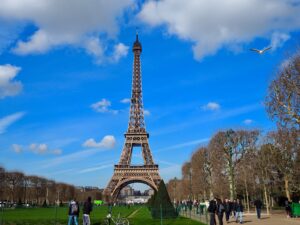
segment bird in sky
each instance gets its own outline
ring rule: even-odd
[[[256,52],[260,54],[262,54],[271,49],[273,47],[269,46],[271,47],[267,47],[261,50],[259,49],[252,48],[249,50]]]

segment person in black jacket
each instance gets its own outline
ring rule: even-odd
[[[233,213],[233,214],[234,219],[236,217],[236,213],[237,201],[235,198],[232,203],[231,201],[231,209]]]
[[[207,210],[209,214],[210,218],[210,225],[216,225],[215,212],[216,214],[217,208],[216,202],[215,200],[212,200],[209,202],[209,206]]]
[[[290,218],[291,216],[291,208],[290,203],[287,199],[285,202],[285,207],[287,218]]]
[[[91,196],[90,198],[89,196],[85,202],[84,201],[83,210],[83,225],[90,225],[90,213],[92,210]]]
[[[261,211],[262,205],[263,205],[261,200],[260,199],[256,199],[254,202],[255,208],[256,206],[257,218],[260,219],[261,217]]]
[[[219,199],[217,199],[217,214],[219,222],[219,225],[223,225],[223,217],[225,209],[223,202]]]
[[[225,199],[224,205],[225,211],[225,217],[227,224],[229,221],[232,208],[231,210],[232,207],[231,204],[228,199]]]

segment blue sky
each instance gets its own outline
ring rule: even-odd
[[[113,0],[108,2],[98,0],[86,1],[6,0],[0,0],[0,164],[9,170],[18,170],[77,185],[105,187],[113,172],[113,165],[119,161],[129,117],[129,105],[126,100],[130,98],[133,56],[131,49],[137,27],[143,48],[142,57],[143,100],[146,113],[146,127],[150,135],[150,144],[154,159],[160,165],[160,173],[166,181],[175,176],[180,177],[182,165],[200,145],[205,145],[215,132],[229,128],[258,129],[265,131],[273,129],[275,124],[268,118],[263,104],[269,84],[288,55],[292,54],[300,36],[299,0],[280,0],[182,1],[178,0],[150,1]],[[271,50],[262,55],[249,51],[249,48],[262,48],[272,46]],[[140,152],[136,151],[132,163],[142,163]]]

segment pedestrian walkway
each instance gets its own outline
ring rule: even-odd
[[[128,217],[128,218],[132,218],[141,208],[141,207],[137,209],[131,213]]]
[[[245,215],[243,219],[244,220],[244,224],[251,225],[300,225],[300,218],[287,218],[285,214],[283,213],[281,213],[277,214],[273,214],[268,216],[263,214],[261,219],[257,219],[256,215],[255,214]],[[230,223],[235,224],[235,222],[232,218]]]
[[[270,215],[262,214],[262,218],[261,219],[257,219],[255,212],[247,214],[247,212],[243,217],[244,224],[249,225],[300,225],[300,218],[287,218],[284,212],[285,211],[278,211]],[[181,216],[193,219],[199,221],[203,223],[209,224],[208,218],[204,215],[201,216],[198,214],[192,212],[193,213],[185,212],[180,213]],[[232,225],[236,224],[235,219],[231,217],[229,223],[226,223],[225,218],[225,216],[223,221],[224,225],[228,224],[232,224]],[[217,216],[216,219],[217,221]]]

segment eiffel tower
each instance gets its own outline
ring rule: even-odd
[[[144,111],[142,97],[142,91],[141,68],[140,56],[142,51],[142,47],[137,35],[132,50],[134,54],[131,101],[130,108],[130,115],[128,129],[125,135],[125,143],[122,151],[120,160],[118,164],[114,166],[114,173],[106,188],[103,193],[107,197],[114,202],[122,188],[129,184],[138,182],[146,184],[156,191],[161,180],[159,173],[159,169],[157,164],[154,164],[154,162],[148,141],[149,135],[146,131],[144,117]],[[134,147],[141,147],[144,165],[131,165],[132,152]]]

